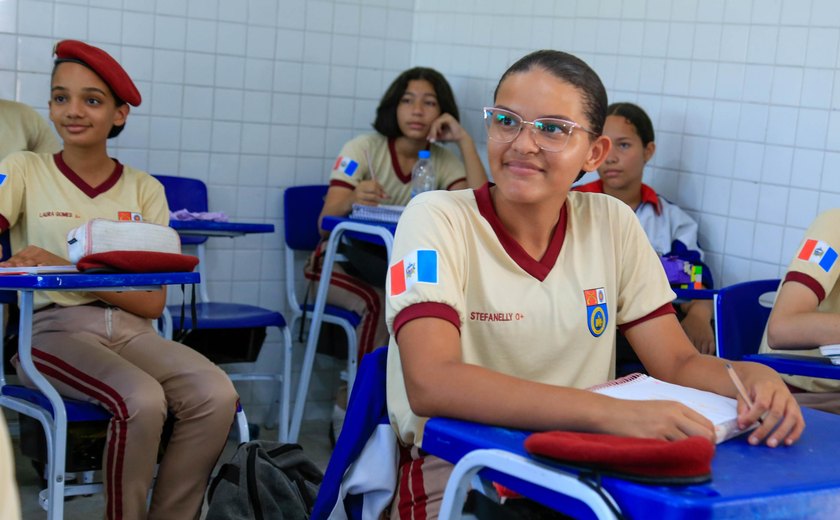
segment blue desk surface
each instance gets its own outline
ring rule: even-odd
[[[711,289],[684,289],[671,287],[677,296],[677,299],[684,300],[695,300],[702,299],[709,300],[714,299],[714,295],[719,291]]]
[[[766,354],[752,354],[743,356],[741,361],[750,361],[760,363],[769,366],[781,374],[800,375],[823,378],[834,379],[840,379],[840,365],[833,365],[829,359],[825,357],[816,357],[791,354],[773,353]]]
[[[803,408],[807,426],[802,438],[794,446],[774,449],[750,446],[742,436],[718,445],[713,463],[713,480],[707,484],[684,486],[659,486],[639,484],[604,476],[602,483],[630,518],[684,519],[689,518],[838,518],[840,510],[840,416]],[[527,456],[523,446],[527,432],[443,418],[433,418],[428,421],[424,429],[423,450],[455,463],[472,449],[495,448]],[[495,472],[487,472],[488,477],[534,498],[545,492],[537,487]],[[556,495],[550,500],[565,504],[567,511],[585,515],[588,511],[579,501],[570,501]]]
[[[171,220],[169,226],[183,235],[218,236],[237,236],[254,233],[273,233],[275,228],[273,224],[201,221],[197,220],[191,221],[187,221]]]
[[[178,272],[176,273],[116,273],[88,274],[80,273],[46,274],[6,275],[0,276],[0,289],[5,290],[67,290],[121,287],[129,288],[134,287],[147,287],[178,284],[195,284],[201,280],[198,272]]]

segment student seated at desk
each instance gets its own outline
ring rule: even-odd
[[[764,353],[778,353],[791,348],[797,354],[821,357],[818,346],[840,343],[840,258],[840,207],[823,212],[816,218],[806,232],[803,241],[789,266],[773,306],[759,352]],[[840,414],[840,380],[784,375],[783,379],[794,388],[794,396],[801,405]]]
[[[698,244],[698,227],[696,222],[680,208],[659,195],[649,186],[642,182],[644,168],[655,152],[654,130],[651,120],[642,108],[634,104],[625,102],[608,105],[604,133],[612,142],[612,148],[604,161],[598,169],[599,180],[573,188],[578,191],[596,193],[605,193],[621,200],[633,209],[654,249],[661,256],[675,256],[703,267],[703,282],[705,287],[712,288],[711,273],[707,266],[702,263],[703,253]],[[713,315],[712,300],[695,300],[677,304],[678,317],[683,328],[695,347],[703,354],[715,354],[715,340],[711,322]],[[617,365],[635,364],[639,362],[623,335],[619,334],[617,340]]]
[[[421,150],[430,150],[438,189],[453,190],[479,186],[487,181],[486,174],[471,137],[459,123],[459,111],[450,86],[442,74],[431,68],[415,67],[400,74],[390,85],[380,101],[373,126],[376,132],[356,137],[344,145],[335,163],[321,216],[347,216],[355,204],[376,205],[381,204],[406,205],[411,197],[411,171]],[[331,278],[328,302],[354,311],[363,318],[358,330],[358,358],[387,343],[388,335],[384,319],[384,294],[381,288],[384,283],[387,264],[383,249],[354,240],[351,247],[342,247],[341,251],[350,261],[336,267]],[[318,249],[307,264],[306,277],[311,280],[319,280],[323,251]],[[334,429],[338,430],[346,398],[340,395],[334,413]],[[453,153],[436,143],[456,142],[464,162]]]
[[[39,153],[59,151],[60,147],[47,122],[37,112],[27,105],[9,100],[0,99],[0,161],[14,151],[30,151]]]
[[[597,75],[580,59],[560,51],[538,51],[521,58],[504,73],[496,89],[493,107],[485,108],[490,171],[495,182],[474,190],[422,193],[407,206],[397,230],[388,281],[387,320],[392,333],[388,356],[387,402],[392,425],[406,450],[392,511],[435,518],[451,465],[422,451],[425,418],[443,416],[530,430],[570,430],[673,440],[696,434],[714,440],[713,425],[694,411],[672,401],[622,401],[584,390],[613,377],[615,333],[620,327],[650,374],[660,379],[733,397],[738,395],[721,359],[700,354],[691,344],[674,315],[671,290],[660,263],[631,208],[613,197],[569,191],[581,172],[595,170],[609,154],[611,141],[602,135],[607,105],[606,91]],[[766,413],[762,424],[749,435],[750,444],[791,445],[805,428],[799,407],[778,375],[767,367],[750,363],[734,363],[755,404],[751,410],[739,401],[739,424],[747,426]]]
[[[108,428],[103,464],[107,519],[173,518],[198,519],[210,474],[225,443],[235,413],[237,394],[226,374],[193,349],[160,337],[150,322],[161,315],[165,304],[165,289],[155,291],[105,292],[40,292],[35,295],[32,329],[33,359],[40,371],[62,395],[99,404],[113,415]],[[78,41],[67,40],[57,43],[51,82],[50,117],[64,143],[63,150],[57,154],[17,152],[0,162],[0,229],[10,229],[14,255],[0,266],[68,265],[66,233],[94,218],[118,219],[121,212],[140,215],[145,222],[167,225],[169,213],[162,184],[146,173],[124,165],[107,155],[107,139],[118,135],[125,127],[130,105],[138,107],[142,98],[125,70],[106,52]],[[148,511],[147,500],[167,410],[175,415],[174,429],[157,473],[157,480]],[[31,385],[17,364],[23,384]]]

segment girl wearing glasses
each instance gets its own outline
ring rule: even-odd
[[[392,425],[410,455],[403,458],[393,510],[435,517],[451,465],[422,451],[425,417],[444,416],[531,430],[571,430],[673,440],[696,434],[714,441],[713,425],[697,412],[672,401],[622,401],[583,390],[613,377],[615,332],[620,327],[651,374],[659,379],[737,397],[722,360],[700,354],[690,343],[673,314],[673,295],[658,259],[631,209],[613,197],[569,191],[582,172],[596,170],[610,153],[611,139],[602,135],[607,106],[606,92],[598,76],[580,59],[560,51],[538,51],[521,58],[504,73],[496,89],[494,106],[486,109],[489,164],[494,182],[475,190],[423,193],[410,202],[399,223],[387,283],[387,321],[392,332],[388,363],[388,407]],[[733,363],[757,405],[750,409],[740,402],[739,425],[750,425],[766,412],[763,424],[749,435],[751,444],[788,445],[798,440],[804,426],[800,410],[778,375],[767,367],[746,363]]]
[[[373,126],[376,132],[359,136],[346,143],[341,150],[331,172],[329,187],[319,221],[325,216],[347,216],[353,204],[374,205],[406,205],[411,197],[411,171],[421,150],[429,150],[436,177],[437,189],[448,190],[479,187],[487,181],[486,174],[471,137],[459,123],[459,111],[450,86],[442,74],[432,68],[416,67],[405,71],[394,80],[381,99]],[[362,317],[357,333],[359,360],[366,353],[388,342],[388,334],[384,320],[384,294],[381,288],[384,284],[387,261],[383,248],[356,241],[350,241],[350,247],[342,246],[342,254],[348,261],[336,266],[331,278],[328,302],[354,311]],[[305,269],[306,278],[315,281],[319,279],[323,252],[319,249],[312,256]],[[334,409],[331,435],[337,435],[343,415],[345,397],[341,394]],[[453,142],[458,146],[463,162],[451,151],[436,143]]]
[[[604,133],[613,143],[611,151],[598,169],[599,180],[574,188],[582,192],[605,193],[621,200],[633,209],[656,252],[660,255],[677,256],[703,267],[703,282],[705,287],[712,288],[713,284],[710,270],[702,262],[703,253],[698,244],[698,227],[696,222],[679,207],[660,196],[649,186],[642,182],[644,168],[655,152],[654,131],[651,120],[642,108],[632,103],[614,103],[608,107]],[[681,325],[696,348],[703,354],[714,354],[715,347],[711,321],[713,312],[711,300],[695,300],[680,304],[677,308]],[[639,363],[637,358],[623,336],[619,336],[617,351],[617,365]]]

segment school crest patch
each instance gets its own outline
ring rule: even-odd
[[[595,338],[601,336],[606,329],[608,321],[608,311],[605,288],[601,288],[584,290],[584,295],[587,314],[587,323],[589,331]]]

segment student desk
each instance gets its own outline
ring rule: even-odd
[[[712,465],[713,471],[712,480],[707,484],[680,486],[660,486],[640,484],[616,478],[603,477],[602,484],[628,518],[686,519],[749,518],[836,518],[840,512],[840,472],[837,467],[837,455],[840,451],[840,416],[802,408],[807,425],[802,437],[794,446],[771,449],[764,446],[750,446],[742,436],[718,445]],[[496,449],[530,458],[524,449],[523,442],[528,432],[443,418],[432,418],[425,425],[422,449],[455,464],[468,453],[478,449]],[[548,505],[553,505],[574,516],[592,518],[591,513],[581,502],[498,472],[487,470],[483,475]]]
[[[233,237],[256,233],[270,233],[274,232],[274,224],[221,222],[193,220],[191,221],[171,220],[169,226],[174,229],[182,236],[192,236],[211,237],[216,236]]]
[[[322,220],[322,229],[330,232],[326,248],[319,286],[313,305],[311,320],[297,392],[290,430],[290,439],[296,440],[300,431],[316,351],[326,303],[330,280],[335,262],[338,245],[345,234],[374,243],[383,245],[386,249],[388,258],[390,258],[393,244],[393,238],[396,228],[396,224],[384,222],[360,220],[343,217],[326,216]]]
[[[48,488],[49,518],[62,518],[64,499],[63,471],[65,466],[65,452],[57,447],[67,445],[66,412],[60,395],[41,373],[36,370],[32,357],[31,333],[33,313],[34,291],[122,291],[155,290],[165,285],[180,284],[194,284],[199,282],[199,273],[160,273],[138,274],[133,273],[89,274],[76,273],[54,274],[0,275],[0,291],[18,291],[20,295],[20,305],[18,353],[22,369],[50,402],[54,411],[54,416],[38,420],[47,421],[44,428],[52,433],[52,439],[48,439],[48,444],[55,453],[48,478]],[[0,405],[24,413],[29,413],[18,405],[14,398],[0,394]],[[6,379],[0,373],[0,391]]]
[[[796,375],[832,379],[840,379],[840,365],[833,365],[827,357],[815,357],[799,355],[792,353],[766,353],[764,354],[750,354],[742,357],[740,361],[749,361],[763,364],[768,366],[781,374]],[[796,352],[794,349],[787,352]]]

